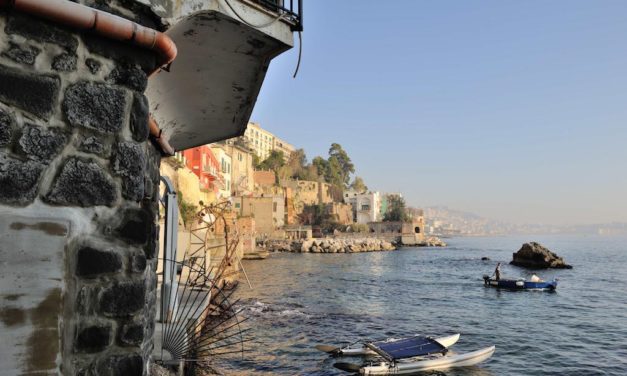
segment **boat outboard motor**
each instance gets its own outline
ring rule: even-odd
[[[486,275],[483,275],[484,284],[488,285],[490,280],[490,276]]]

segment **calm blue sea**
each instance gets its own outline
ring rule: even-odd
[[[591,236],[528,236],[521,237],[459,238],[448,239],[448,248],[405,248],[400,251],[356,254],[273,254],[264,261],[246,261],[244,265],[253,285],[252,291],[242,282],[238,293],[245,315],[252,317],[246,324],[253,328],[255,340],[247,345],[246,357],[225,357],[218,362],[226,374],[319,375],[343,374],[332,367],[334,360],[312,348],[317,344],[333,344],[417,333],[428,335],[463,334],[453,349],[457,352],[469,351],[494,344],[498,350],[490,360],[477,367],[422,374],[467,376],[508,375],[627,375],[627,238]],[[559,278],[559,287],[555,293],[545,292],[506,291],[483,287],[482,274],[491,274],[497,261],[504,262],[503,277],[529,276],[528,270],[507,265],[515,251],[526,241],[539,241],[575,267],[571,270],[552,270],[539,273],[544,279]],[[482,256],[490,257],[491,261],[481,261]]]

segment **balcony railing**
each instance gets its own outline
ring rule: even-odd
[[[275,13],[281,14],[283,19],[288,20],[292,25],[292,31],[303,31],[303,0],[249,0]]]

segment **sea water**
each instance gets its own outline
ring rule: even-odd
[[[278,375],[343,375],[331,365],[337,361],[359,362],[359,358],[333,359],[313,348],[318,344],[340,345],[361,340],[420,334],[436,336],[461,333],[461,339],[451,350],[461,353],[495,345],[496,351],[492,358],[477,366],[421,374],[478,376],[497,375],[627,375],[627,238],[592,236],[540,236],[482,237],[447,238],[447,248],[403,248],[399,251],[351,254],[305,254],[277,253],[262,261],[245,261],[244,266],[253,286],[250,290],[243,279],[237,292],[242,316],[251,318],[243,325],[252,328],[253,341],[246,343],[244,356],[225,355],[216,361],[226,374],[241,375],[255,374]],[[574,269],[535,271],[544,279],[559,278],[557,292],[511,291],[483,287],[482,275],[492,273],[497,262],[502,262],[502,277],[529,277],[532,271],[508,265],[513,253],[526,241],[538,241],[564,258]]]

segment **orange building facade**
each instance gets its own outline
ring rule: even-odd
[[[203,190],[217,192],[220,188],[222,181],[220,173],[220,165],[217,159],[211,149],[208,145],[203,145],[198,147],[188,149],[183,151],[185,159],[186,166],[198,176],[200,181],[200,188]]]

